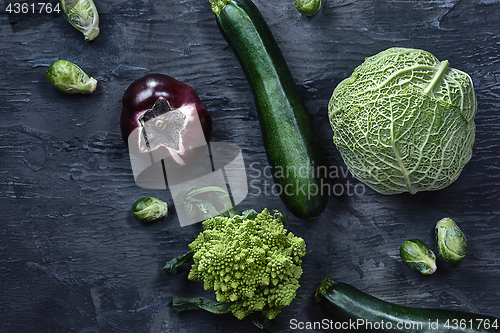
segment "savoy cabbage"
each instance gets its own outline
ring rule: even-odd
[[[438,190],[448,186],[457,179],[466,163],[470,160],[475,136],[474,118],[477,108],[477,102],[471,78],[466,73],[449,67],[448,61],[440,61],[430,53],[422,50],[402,48],[391,48],[366,59],[356,70],[336,87],[329,103],[329,118],[334,134],[334,142],[352,175],[373,189],[383,194],[395,194],[405,192],[415,193],[421,191]]]

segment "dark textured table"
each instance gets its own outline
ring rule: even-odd
[[[267,164],[252,94],[238,62],[218,30],[208,1],[96,0],[101,19],[101,35],[90,44],[60,16],[52,17],[33,15],[28,22],[0,15],[0,280],[0,332],[257,332],[255,327],[230,315],[215,316],[198,310],[174,315],[168,303],[174,295],[187,296],[206,295],[201,285],[181,276],[169,277],[160,270],[167,260],[185,252],[189,239],[201,230],[200,224],[180,228],[175,212],[163,221],[146,226],[135,220],[130,207],[138,197],[154,196],[171,202],[169,190],[145,190],[135,185],[127,150],[121,139],[119,124],[122,94],[131,82],[148,73],[166,73],[194,87],[214,119],[213,142],[233,142],[241,147],[248,174],[249,194],[237,209],[279,209],[284,212],[289,229],[306,240],[310,253],[304,259],[300,295],[309,297],[284,309],[274,322],[276,332],[293,332],[290,321],[317,322],[324,318],[312,295],[323,275],[349,283],[373,295],[400,304],[471,311],[500,317],[500,195],[498,190],[500,175],[500,1],[496,0],[344,0],[326,0],[320,13],[311,18],[300,16],[291,0],[254,1],[267,21],[287,61],[319,137],[328,166],[338,171],[337,182],[343,185],[318,219],[302,221],[288,213],[278,196],[264,192],[273,182],[260,173]],[[456,182],[442,191],[386,196],[376,193],[349,176],[333,142],[327,115],[327,103],[335,86],[367,57],[392,46],[423,48],[472,76],[478,98],[477,133],[473,156]],[[403,265],[399,257],[399,246],[405,239],[417,237],[434,247],[433,224],[446,215],[456,219],[469,239],[469,253],[462,263],[452,267],[439,260],[437,273],[425,277]],[[43,77],[48,66],[57,59],[71,60],[100,82],[93,95],[66,95],[53,89]]]

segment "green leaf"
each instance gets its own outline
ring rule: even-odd
[[[215,314],[224,314],[229,312],[229,308],[230,304],[226,303],[219,302],[211,299],[202,297],[188,298],[182,298],[174,296],[172,300],[169,304],[172,308],[174,313],[190,310],[197,310],[201,309]]]
[[[274,332],[274,327],[273,329],[272,321],[260,312],[255,312],[245,317],[256,326],[261,329],[267,330],[268,331],[272,333]]]
[[[203,297],[185,298],[174,296],[172,300],[169,304],[172,308],[174,313],[178,313],[183,311],[196,310],[204,310],[216,314],[225,314],[229,312],[230,303],[221,302],[211,299]],[[270,320],[260,312],[257,312],[245,317],[257,327],[268,331],[272,333],[274,332],[273,326],[271,320]]]
[[[250,219],[252,220],[256,218],[259,214],[258,212],[252,209],[250,210],[243,211],[243,213],[234,219],[239,220],[245,220]]]
[[[193,260],[194,252],[190,251],[188,252],[169,261],[168,261],[162,269],[171,275],[177,275],[188,270],[188,268],[184,267],[183,264],[193,264],[194,262]]]
[[[292,301],[292,302],[296,302],[304,300],[305,300],[309,297],[304,297],[296,295]]]
[[[285,223],[285,219],[283,215],[280,211],[276,210],[273,210],[273,216],[276,220],[284,225]]]

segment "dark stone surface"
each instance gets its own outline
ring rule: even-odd
[[[200,232],[200,224],[180,228],[174,212],[167,220],[146,226],[134,220],[130,209],[134,201],[146,195],[170,201],[169,191],[144,190],[135,185],[126,148],[121,139],[119,120],[122,93],[132,81],[148,73],[166,73],[194,87],[214,119],[213,141],[235,142],[242,148],[249,179],[249,195],[238,209],[280,209],[285,213],[288,228],[305,239],[311,252],[304,260],[300,295],[310,297],[285,309],[275,321],[276,332],[290,332],[290,320],[319,321],[324,318],[312,296],[321,278],[327,275],[386,300],[408,305],[456,309],[500,316],[500,291],[497,287],[500,270],[499,139],[500,77],[500,0],[393,1],[389,0],[326,0],[320,13],[310,19],[298,14],[291,0],[255,1],[267,21],[288,62],[317,131],[329,166],[340,171],[336,180],[345,193],[331,197],[326,211],[316,220],[300,221],[289,214],[277,196],[265,194],[272,181],[259,173],[267,166],[251,91],[236,58],[220,34],[207,0],[95,1],[101,16],[101,35],[90,44],[60,16],[52,19],[38,18],[43,24],[23,29],[5,15],[0,16],[0,332],[252,332],[260,330],[229,315],[218,316],[198,311],[174,314],[167,305],[173,295],[195,296],[205,294],[201,285],[188,281],[185,276],[169,277],[160,271],[166,261],[185,252],[189,238]],[[442,191],[391,196],[379,195],[343,173],[347,171],[332,142],[326,107],[334,87],[367,57],[392,46],[423,48],[472,76],[478,97],[477,134],[473,158],[456,182]],[[433,225],[444,216],[455,218],[469,239],[469,251],[465,260],[455,267],[438,260],[438,272],[425,277],[401,264],[398,247],[406,239],[416,237],[433,246]],[[44,79],[45,70],[55,59],[71,60],[100,82],[92,96],[69,96],[54,90]]]

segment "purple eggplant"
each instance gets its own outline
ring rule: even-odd
[[[193,161],[206,147],[212,132],[212,120],[210,114],[201,104],[199,96],[190,86],[167,75],[161,74],[149,74],[133,82],[124,93],[120,125],[123,139],[129,149],[133,148],[134,152],[147,154],[152,153],[162,157],[168,167],[176,167],[186,165]]]

